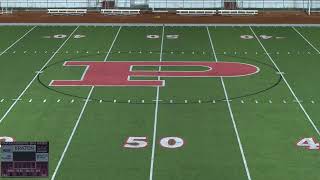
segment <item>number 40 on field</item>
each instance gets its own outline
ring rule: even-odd
[[[320,150],[320,144],[315,141],[314,138],[305,138],[301,139],[298,143],[297,141],[297,146],[299,147],[303,147],[309,150]]]

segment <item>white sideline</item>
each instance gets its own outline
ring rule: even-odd
[[[54,180],[59,169],[66,153],[70,145],[74,135],[82,118],[83,114],[90,99],[90,98],[95,86],[92,86],[84,104],[79,115],[76,123],[71,134],[65,147],[62,153],[58,163],[53,174],[51,178],[51,180]],[[105,58],[103,62],[106,62],[109,55],[118,36],[122,27],[123,26],[119,27],[117,34],[115,36],[113,41]]]
[[[305,109],[302,105],[300,101],[297,97],[296,95],[287,81],[284,76],[284,74],[280,73],[281,76],[287,86],[294,97],[295,99],[298,103],[301,109],[304,113],[310,123],[317,133],[319,137],[320,135],[320,133],[318,129],[313,121],[310,117],[308,113],[307,113]],[[270,60],[277,70],[278,72],[282,72],[281,71],[273,59],[269,54],[268,52],[260,40],[255,33],[251,27],[250,25],[249,27],[250,29],[261,46]]]
[[[312,43],[307,40],[307,38],[305,38],[295,27],[291,27],[306,41],[315,51],[317,51],[318,54],[320,54],[320,52]]]
[[[228,95],[223,78],[221,77],[220,77],[224,92],[226,100],[228,106],[229,112],[233,125],[234,130],[237,138],[238,143],[242,158],[248,180],[251,180],[251,177],[247,162],[246,158],[241,141],[241,140],[234,117],[230,102]],[[218,61],[215,50],[212,40],[210,32],[208,26],[206,26],[209,38],[213,53],[214,57],[216,62],[219,62]]]
[[[22,36],[13,43],[1,53],[0,52],[0,56],[1,56],[11,48],[22,39],[27,35],[34,29],[38,26],[35,26],[29,30]]]
[[[4,119],[9,113],[11,110],[15,105],[18,101],[24,94],[28,89],[37,77],[40,72],[46,67],[59,51],[66,43],[72,36],[74,33],[79,27],[78,25],[69,36],[55,52],[50,58],[36,74],[34,77],[25,88],[21,93],[16,99],[6,112],[0,120],[0,125]]]
[[[160,89],[158,85],[157,88],[156,101],[155,110],[154,121],[153,134],[152,151],[150,163],[150,169],[149,180],[152,180],[153,178],[153,176],[154,161],[155,153],[156,139],[157,129],[158,113],[159,99]],[[164,34],[165,27],[163,24],[162,33],[162,37],[160,51],[160,62],[162,62],[162,54],[163,50]],[[161,66],[159,66],[159,71],[161,71]],[[160,76],[158,76],[158,80],[160,80]]]

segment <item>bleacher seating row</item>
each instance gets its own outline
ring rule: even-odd
[[[258,14],[258,10],[218,10],[218,14],[223,15],[256,15]]]
[[[108,15],[136,15],[140,14],[140,9],[101,9],[101,14]]]
[[[216,15],[216,14],[221,15],[254,15],[258,14],[258,10],[187,10],[183,9],[185,10],[176,10],[176,14],[181,15],[201,16],[205,16]]]
[[[184,10],[176,10],[176,14],[181,15],[201,16],[205,16],[216,15],[216,14],[221,15],[254,15],[258,14],[258,10],[195,10],[189,9],[191,10],[182,9]],[[108,15],[139,15],[140,13],[140,9],[101,9],[101,14]],[[48,9],[48,14],[55,15],[83,15],[87,13],[87,9]]]
[[[1,9],[0,11],[0,15],[8,14],[12,14],[13,13],[12,9]]]
[[[101,14],[108,15],[136,15],[140,14],[140,9],[101,9]],[[83,15],[87,13],[87,9],[48,9],[48,14],[53,15]]]
[[[83,15],[87,13],[87,9],[48,9],[48,14],[53,15]]]
[[[176,14],[183,15],[197,15],[201,16],[206,15],[215,15],[217,11],[215,10],[176,10]]]

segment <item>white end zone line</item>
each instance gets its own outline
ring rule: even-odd
[[[295,27],[292,27],[294,31],[295,31],[310,45],[319,55],[320,53],[320,52],[312,43],[308,41],[308,39],[303,36]]]
[[[279,74],[283,77],[282,78],[289,89],[292,95],[293,95],[295,99],[298,103],[301,109],[304,113],[310,123],[315,130],[318,135],[319,136],[320,136],[320,132],[318,128],[316,126],[312,119],[311,119],[309,115],[306,111],[304,107],[303,107],[301,103],[294,92],[289,84],[283,74]],[[260,40],[255,33],[253,29],[249,26],[250,29],[257,40],[265,52],[272,63],[276,68],[278,72],[282,72],[281,71],[273,59],[269,54],[268,52]]]
[[[154,161],[155,155],[156,142],[157,128],[158,114],[159,98],[160,90],[159,86],[157,86],[156,103],[155,107],[154,122],[153,133],[152,150],[151,158],[150,163],[150,167],[149,180],[152,180],[153,178]],[[165,27],[163,24],[162,29],[162,35],[160,51],[160,62],[162,62],[162,55],[163,49],[164,35]],[[161,70],[161,66],[159,66],[159,73]],[[158,80],[160,80],[160,76],[158,76]]]
[[[6,112],[2,117],[0,120],[0,125],[4,119],[9,113],[11,110],[15,105],[18,101],[18,99],[22,99],[21,98],[31,85],[35,80],[37,77],[39,73],[36,73],[36,75],[34,77],[25,88],[21,93],[16,99]],[[78,25],[69,36],[61,45],[50,58],[43,66],[39,71],[39,72],[43,71],[43,70],[50,62],[60,50],[67,42],[69,40],[79,27]]]
[[[235,121],[233,113],[230,102],[228,95],[223,78],[221,77],[220,77],[224,92],[226,100],[228,106],[229,112],[233,125],[234,130],[237,138],[238,143],[242,158],[246,173],[248,180],[251,180],[251,177],[247,162],[246,158],[241,141],[239,133],[237,129],[237,125]],[[216,62],[218,62],[217,56],[216,55],[214,46],[212,40],[210,32],[208,26],[206,26],[211,46],[214,57]]]
[[[89,93],[87,97],[79,115],[76,123],[70,136],[66,145],[64,149],[57,165],[53,174],[51,178],[51,180],[54,180],[60,167],[63,160],[68,149],[70,145],[74,135],[82,118],[84,112],[86,108],[88,103],[90,100],[90,98],[95,86],[91,86],[90,92]],[[113,41],[105,58],[104,57],[104,62],[106,62],[109,55],[119,34],[122,27],[123,26],[120,26],[116,35],[115,36]]]
[[[33,30],[38,26],[35,26],[29,30],[22,36],[13,43],[1,53],[0,52],[0,56],[1,56],[5,53],[17,43],[26,36]]]

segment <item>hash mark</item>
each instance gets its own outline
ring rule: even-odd
[[[59,99],[57,100],[58,104],[61,100]]]
[[[188,101],[186,100],[183,101],[186,103],[188,103]]]
[[[242,105],[244,102],[242,99],[241,101]]]
[[[44,99],[43,102],[44,103],[48,100],[46,99]]]
[[[286,104],[287,103],[284,99],[283,102],[284,103]]]
[[[4,100],[5,99],[1,99],[0,103],[1,101],[1,104]]]
[[[114,99],[113,102],[116,103],[117,101],[118,100]]]
[[[72,99],[70,103],[74,103],[74,99]]]
[[[32,98],[31,100],[30,98],[28,102],[31,103],[32,102]]]
[[[302,100],[298,100],[294,99],[293,102],[297,102],[302,103],[303,101]]]
[[[311,103],[314,104],[315,103],[312,99]]]
[[[272,102],[272,100],[269,100],[270,105]]]
[[[102,103],[102,100],[99,100],[99,103]]]
[[[258,102],[256,99],[255,101],[256,105]]]
[[[128,103],[131,103],[131,100],[128,100]]]

